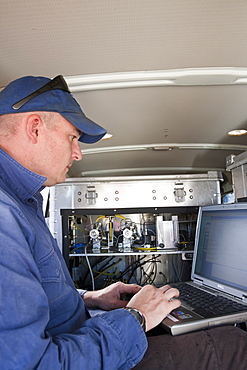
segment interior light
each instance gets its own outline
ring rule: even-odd
[[[243,129],[235,129],[237,130],[232,130],[228,132],[228,135],[231,136],[238,136],[245,135],[247,132],[247,130]]]

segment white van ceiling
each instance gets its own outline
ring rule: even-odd
[[[247,136],[227,136],[229,130],[247,128],[247,2],[243,0],[207,0],[203,1],[193,0],[52,0],[22,0],[1,1],[0,44],[1,48],[0,67],[0,86],[4,86],[14,79],[25,75],[46,76],[52,78],[59,74],[64,75],[72,91],[87,116],[106,128],[114,137],[92,145],[81,145],[84,156],[81,162],[75,163],[70,170],[70,176],[94,176],[136,175],[182,173],[198,173],[213,170],[224,170],[227,155],[240,153],[247,150]]]

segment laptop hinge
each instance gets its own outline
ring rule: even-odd
[[[194,283],[195,283],[199,285],[203,285],[203,280],[195,278],[194,277],[194,281],[193,279]]]

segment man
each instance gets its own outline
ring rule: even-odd
[[[167,286],[158,289],[152,286],[141,287],[134,284],[128,285],[117,283],[100,291],[90,292],[79,292],[75,289],[57,245],[46,225],[42,211],[42,199],[40,192],[44,186],[52,186],[65,180],[66,175],[74,160],[80,160],[82,156],[78,142],[93,143],[101,139],[107,131],[88,119],[70,93],[64,80],[61,75],[52,80],[46,78],[27,76],[14,81],[1,91],[0,96],[0,233],[1,237],[0,268],[0,361],[2,369],[130,369],[140,362],[147,348],[147,338],[145,332],[157,326],[168,313],[179,306],[178,291]],[[240,370],[243,363],[246,367],[246,360],[240,356],[246,352],[246,332],[231,327],[218,331],[211,331],[208,336],[198,333],[190,336],[183,342],[185,335],[175,339],[168,335],[148,338],[150,347],[141,363],[136,367],[142,369],[185,368],[184,351],[177,355],[178,344],[186,347],[187,353],[205,345],[204,365],[216,364],[214,354],[220,350],[223,355],[218,354],[217,363],[221,363],[225,353],[217,343],[213,349],[208,345],[227,330],[232,339],[237,338],[230,349],[228,347],[229,341],[223,342],[228,351],[229,368],[236,364]],[[199,355],[194,354],[186,364],[192,368],[198,368],[202,357],[202,350]],[[91,318],[87,308],[96,307],[107,311]],[[129,302],[122,301],[120,296],[125,293],[134,295]]]
[[[51,186],[64,181],[73,161],[82,159],[78,139],[89,144],[98,141],[106,132],[103,128],[86,118],[79,106],[70,93],[62,76],[51,81],[45,78],[25,77],[17,80],[8,85],[0,94],[0,208],[1,254],[0,261],[1,275],[0,330],[1,369],[31,369],[36,368],[56,370],[61,368],[78,369],[129,369],[140,361],[147,347],[145,332],[155,326],[174,308],[179,306],[179,300],[170,300],[178,295],[178,291],[167,287],[159,289],[149,286],[142,289],[136,285],[116,284],[102,291],[84,293],[83,300],[74,287],[57,246],[47,228],[42,212],[40,190],[45,186]],[[89,307],[96,306],[105,310],[121,308],[104,314],[99,318],[90,319],[85,304]],[[137,310],[129,310],[121,309],[128,303],[119,299],[122,293],[138,294],[127,304]]]

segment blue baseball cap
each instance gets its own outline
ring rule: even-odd
[[[0,92],[0,115],[17,113],[41,111],[52,112],[56,112],[60,114],[73,125],[80,130],[82,134],[79,141],[86,143],[94,143],[100,140],[107,132],[106,130],[85,116],[79,105],[72,95],[63,76],[59,75],[53,79],[42,77],[26,76],[13,81]]]

